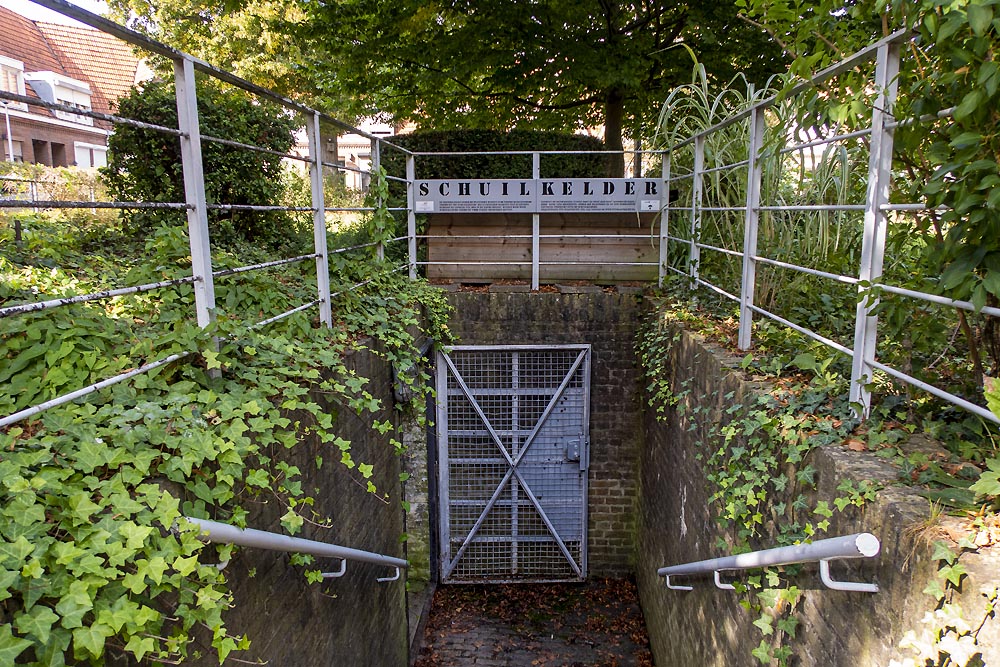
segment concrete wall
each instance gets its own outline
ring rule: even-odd
[[[695,456],[711,425],[725,420],[725,407],[751,398],[760,386],[744,380],[737,359],[680,330],[669,364],[674,391],[691,388],[686,407],[703,406],[703,412],[668,410],[666,423],[656,422],[653,410],[647,411],[645,444],[640,458],[641,482],[637,579],[657,666],[685,665],[754,666],[760,663],[750,654],[764,636],[752,623],[759,617],[742,609],[738,592],[717,590],[710,577],[697,582],[692,592],[667,590],[655,573],[659,567],[727,555],[715,545],[720,533],[709,511],[705,471]],[[899,474],[887,463],[871,455],[833,446],[814,451],[810,462],[817,470],[818,489],[813,500],[837,498],[836,487],[843,478],[881,480],[887,485],[874,503],[834,515],[828,536],[870,531],[880,538],[883,548],[877,559],[834,563],[835,579],[876,582],[881,590],[876,594],[837,592],[821,587],[815,565],[804,566],[793,582],[805,591],[797,613],[800,620],[791,665],[884,665],[915,656],[915,652],[899,646],[909,630],[927,639],[935,624],[924,622],[925,614],[934,610],[935,600],[922,592],[938,568],[931,558],[933,540],[968,533],[952,519],[927,520],[929,502],[908,487],[890,486]],[[987,550],[963,555],[962,562],[969,572],[956,599],[973,627],[984,621],[985,599],[980,590],[997,586],[1000,555]],[[979,651],[985,664],[1000,664],[1000,621],[987,617],[971,655]],[[924,654],[938,664],[936,650]]]
[[[598,292],[585,294],[526,293],[453,293],[448,297],[455,310],[450,326],[463,344],[592,344],[591,395],[591,465],[589,473],[589,576],[608,576],[630,574],[633,566],[638,455],[641,435],[638,396],[639,378],[634,347],[636,328],[645,309],[640,295]]]
[[[345,576],[310,585],[304,577],[304,567],[291,565],[289,553],[242,548],[225,570],[236,604],[225,616],[231,633],[250,635],[251,649],[233,655],[244,660],[261,660],[285,667],[342,667],[346,665],[400,667],[407,664],[407,625],[404,576],[392,583],[377,583],[375,578],[393,575],[391,569],[349,561]],[[372,464],[378,495],[369,492],[342,467],[338,449],[310,438],[293,449],[274,454],[300,467],[304,489],[317,500],[313,510],[320,516],[330,516],[334,525],[328,529],[306,523],[299,537],[405,558],[400,538],[403,528],[399,478],[401,462],[387,438],[371,429],[372,420],[397,419],[393,405],[391,367],[367,351],[351,354],[347,365],[371,381],[365,388],[383,402],[382,414],[360,416],[332,404],[338,435],[351,441],[354,461]],[[250,527],[284,533],[279,520],[284,510],[264,493],[246,523]],[[333,559],[321,559],[307,569],[337,570],[340,563]],[[218,665],[218,659],[209,654],[193,664]],[[315,457],[323,456],[323,465],[317,470]]]

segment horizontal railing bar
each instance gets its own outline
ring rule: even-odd
[[[327,208],[323,208],[325,212],[372,212],[378,209],[372,207],[331,207]]]
[[[305,162],[311,162],[310,158],[263,147],[257,145],[249,144],[202,134],[201,137],[202,140],[256,152],[274,155],[286,159],[295,160]]]
[[[634,149],[626,150],[590,150],[572,151],[568,150],[560,151],[556,150],[526,151],[478,151],[458,152],[454,151],[434,152],[424,152],[416,151],[411,154],[416,157],[429,157],[440,156],[445,157],[468,156],[483,156],[498,155],[502,156],[517,155],[524,155],[528,156],[536,154],[543,155],[626,155],[639,153],[646,154],[659,154],[667,151],[661,149],[653,150],[642,149],[638,151]],[[533,180],[527,177],[519,180]],[[592,178],[604,178],[602,176]]]
[[[736,296],[719,287],[700,278],[695,278],[695,282],[731,300],[739,302],[741,300]],[[686,273],[681,275],[687,275]]]
[[[59,406],[139,375],[156,369],[192,355],[192,352],[184,352],[171,355],[167,357],[113,377],[87,386],[83,388],[12,414],[0,419],[0,428],[4,427],[40,413],[51,408]]]
[[[800,205],[763,205],[756,208],[757,211],[803,211],[807,212],[814,211],[818,212],[827,211],[865,211],[866,204],[802,204]]]
[[[231,544],[241,546],[357,561],[390,567],[409,568],[409,563],[405,560],[372,552],[270,532],[248,528],[242,529],[232,525],[210,520],[184,517],[186,521],[195,525],[200,529],[202,538],[209,542]]]
[[[92,118],[118,124],[128,125],[142,129],[146,129],[180,137],[187,136],[181,130],[149,123],[115,115],[74,107],[67,105],[45,101],[38,98],[34,98],[0,90],[0,99],[6,99],[31,105]]]
[[[540,234],[538,238],[543,239],[576,238],[585,239],[650,239],[655,240],[659,237],[649,234]]]
[[[1000,308],[987,306],[983,306],[978,312],[976,306],[970,302],[954,300],[947,297],[925,293],[894,286],[877,283],[872,287],[891,293],[945,306],[957,308],[968,311],[980,313],[996,317],[1000,317]]]
[[[782,268],[784,268],[846,284],[855,285],[860,281],[857,278],[835,274],[792,264],[778,260],[758,256],[754,256],[753,259],[758,262]]]
[[[284,319],[292,315],[309,309],[323,302],[322,299],[317,299],[284,312],[278,315],[259,322],[251,326],[250,329],[256,329],[261,328]]]
[[[40,311],[51,308],[90,301],[106,299],[129,294],[138,293],[184,284],[196,282],[201,279],[193,276],[183,278],[123,288],[112,289],[88,294],[50,300],[0,308],[0,318],[14,315]]]
[[[658,266],[658,262],[596,262],[574,261],[548,261],[540,260],[538,265],[547,266]]]
[[[371,242],[369,243],[352,246],[345,247],[336,249],[329,251],[332,254],[338,254],[349,251],[373,247],[377,246],[379,242]]]
[[[945,206],[929,207],[925,204],[921,203],[887,203],[879,206],[879,211],[896,211],[905,212],[910,211],[914,212],[933,211],[943,212],[948,210]]]
[[[257,270],[269,268],[303,261],[320,257],[316,252],[295,257],[272,261],[230,269],[226,269],[213,272],[213,277],[222,277]]]
[[[400,182],[404,183],[408,183],[408,180],[404,177],[399,177],[386,174],[385,176],[386,180]]]
[[[678,576],[779,566],[833,559],[849,559],[875,556],[879,552],[880,546],[879,540],[869,532],[818,540],[808,544],[801,544],[774,548],[661,568],[657,570],[658,576]]]
[[[742,206],[698,206],[697,211],[715,212],[746,212],[746,205]],[[685,207],[673,208],[669,210],[690,211],[690,206]]]
[[[934,114],[925,114],[916,119],[912,118],[905,119],[902,121],[890,121],[885,124],[885,129],[893,129],[899,127],[903,127],[922,122],[927,122],[945,119],[953,115],[957,107],[953,106],[940,111]]]
[[[852,358],[854,354],[853,350],[824,336],[792,322],[780,316],[753,304],[749,304],[749,308],[753,311],[777,322],[827,346],[839,351]]]
[[[805,143],[789,145],[779,150],[779,154],[789,153],[805,149],[828,144],[838,141],[843,141],[869,135],[871,134],[871,127],[843,134],[837,134],[826,137],[822,137]]]
[[[28,207],[56,209],[60,208],[75,209],[94,208],[101,209],[159,209],[182,210],[190,208],[186,203],[163,202],[105,202],[97,201],[93,202],[52,200],[14,200],[0,199],[0,208],[24,208]]]
[[[206,204],[207,210],[238,211],[250,211],[267,212],[274,211],[297,212],[314,212],[315,209],[308,207],[295,207],[272,205],[227,204]]]
[[[531,239],[534,237],[529,234],[491,235],[466,235],[417,235],[417,239],[444,240],[482,239],[490,240],[493,239]]]
[[[371,171],[368,169],[364,169],[356,167],[350,167],[346,165],[341,165],[336,163],[324,162],[321,162],[322,166],[332,168],[341,171],[345,171],[365,175],[371,175]]]
[[[749,165],[749,160],[743,160],[738,162],[730,164],[726,164],[702,169],[699,173],[705,174],[728,170],[734,169]]]
[[[715,251],[724,254],[737,257],[743,257],[743,253],[729,249],[713,246],[708,244],[700,243],[695,243],[695,246],[699,248],[704,249]]]
[[[919,379],[874,360],[868,362],[874,368],[880,370],[890,376],[965,409],[995,424],[1000,424],[1000,418],[989,410],[951,393],[938,388]]]
[[[538,239],[559,239],[564,238],[571,239],[644,239],[657,238],[647,234],[539,234]],[[416,235],[420,239],[442,240],[491,239],[530,239],[534,237],[529,234],[491,235],[466,235]],[[392,240],[403,240],[408,237],[400,237]]]
[[[422,266],[530,266],[532,262],[507,262],[483,260],[484,261],[419,261],[415,264]]]
[[[686,277],[690,277],[688,273],[669,264],[666,268],[671,271],[681,276]]]

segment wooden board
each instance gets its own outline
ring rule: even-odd
[[[540,282],[547,283],[569,280],[588,280],[599,282],[653,281],[658,277],[658,217],[654,214],[627,215],[619,214],[541,214],[540,219],[539,260]],[[426,241],[428,250],[427,277],[436,280],[471,281],[515,279],[531,280],[531,215],[480,214],[476,215],[430,215]]]

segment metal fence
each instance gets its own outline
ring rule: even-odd
[[[129,210],[157,209],[185,211],[192,263],[191,274],[178,279],[111,289],[84,295],[40,301],[0,308],[0,317],[12,317],[73,304],[159,290],[185,284],[193,286],[194,296],[193,310],[199,327],[209,327],[215,316],[215,280],[222,277],[309,261],[315,264],[316,298],[251,325],[259,328],[307,310],[318,309],[320,323],[329,328],[332,324],[332,299],[339,294],[331,291],[329,261],[330,255],[374,250],[379,261],[385,258],[383,243],[376,242],[328,250],[326,213],[345,211],[372,212],[376,207],[339,208],[326,206],[323,171],[361,171],[323,159],[323,133],[320,126],[357,134],[371,140],[373,152],[372,171],[378,169],[381,150],[402,150],[388,141],[253,84],[191,56],[154,41],[138,33],[61,0],[37,0],[39,4],[128,42],[146,53],[164,57],[173,63],[178,127],[166,127],[119,116],[85,110],[1,91],[0,98],[50,110],[65,111],[116,125],[129,125],[180,139],[185,200],[173,202],[40,200],[30,181],[5,180],[0,209],[23,209],[26,203],[37,209],[106,209]],[[310,207],[275,206],[268,202],[235,205],[223,202],[207,202],[202,161],[202,144],[216,142],[239,151],[274,153],[271,149],[202,134],[198,113],[196,71],[220,83],[239,89],[256,99],[271,102],[300,119],[308,138],[308,158],[291,153],[282,155],[282,159],[304,161],[309,168],[311,201]],[[207,213],[213,210],[282,211],[312,214],[314,250],[308,254],[223,270],[214,270]],[[195,350],[167,355],[124,373],[110,377],[0,418],[0,428],[180,360],[193,358]],[[386,271],[396,271],[406,267],[392,267],[386,262]],[[415,260],[410,261],[410,273],[414,275]],[[347,289],[354,290],[366,283],[358,283]],[[416,256],[411,237],[411,258]]]
[[[927,207],[919,203],[894,203],[891,199],[894,133],[903,123],[892,116],[896,103],[901,48],[909,38],[902,30],[837,63],[784,94],[765,98],[705,129],[684,137],[669,146],[663,164],[664,189],[684,190],[685,199],[663,207],[660,229],[660,263],[666,272],[684,277],[693,289],[704,288],[739,304],[738,348],[746,350],[752,346],[752,324],[755,317],[774,321],[853,358],[849,398],[857,413],[866,417],[871,407],[870,385],[876,371],[929,393],[995,424],[1000,419],[986,408],[877,360],[879,294],[892,295],[994,317],[1000,316],[1000,310],[901,287],[884,281],[887,227],[902,217],[928,213]],[[766,256],[758,251],[762,215],[774,214],[813,214],[823,212],[844,219],[859,215],[863,241],[855,275],[845,275]],[[813,201],[785,204],[762,192],[762,165],[765,160],[786,158],[794,153],[805,167],[822,150],[854,141],[866,149],[868,166],[863,201]],[[770,311],[754,302],[761,268],[766,267],[811,276],[856,290],[857,300],[853,342],[844,344],[818,332],[812,327]],[[829,128],[825,135],[800,137],[775,124],[777,106],[818,90],[826,91],[825,105],[836,104],[836,78],[875,65],[867,84],[870,119],[865,128]],[[738,126],[747,138],[746,158],[729,162],[718,159],[719,152],[705,150]],[[737,232],[742,227],[742,242],[729,247],[707,243],[702,229],[708,220]],[[735,288],[728,288],[704,269],[708,257],[739,263]],[[715,198],[721,179],[739,180],[743,201],[721,202]],[[951,115],[950,109],[917,120],[933,123]]]
[[[849,399],[866,416],[872,403],[869,387],[876,371],[914,386],[997,424],[1000,420],[985,408],[877,360],[878,292],[997,317],[1000,310],[896,286],[883,281],[886,229],[893,216],[925,213],[923,205],[890,203],[894,131],[900,124],[892,117],[901,46],[908,37],[898,32],[831,67],[790,91],[789,100],[866,65],[876,65],[870,84],[871,123],[864,128],[797,140],[784,135],[774,144],[775,127],[768,127],[768,118],[779,103],[776,97],[767,98],[658,152],[633,154],[634,162],[662,160],[660,219],[638,234],[542,233],[538,214],[533,215],[530,233],[515,235],[481,234],[478,238],[498,244],[517,239],[530,245],[528,259],[510,263],[530,267],[531,288],[539,289],[543,267],[565,263],[544,257],[543,246],[546,240],[649,240],[658,255],[657,260],[620,263],[654,270],[661,283],[670,273],[686,277],[692,286],[706,288],[740,304],[739,348],[750,349],[753,317],[770,319],[853,358]],[[178,127],[167,127],[1,92],[0,98],[52,110],[70,112],[116,125],[131,125],[179,139],[182,150],[184,202],[33,201],[37,208],[100,209],[166,209],[186,212],[192,262],[191,274],[180,279],[118,288],[81,296],[0,308],[0,318],[82,302],[190,284],[194,292],[194,314],[200,327],[209,327],[215,313],[215,280],[223,276],[312,261],[315,266],[316,298],[265,318],[254,326],[265,326],[300,312],[317,309],[322,325],[332,326],[332,309],[329,264],[330,256],[366,251],[385,261],[384,243],[406,243],[405,263],[385,270],[406,271],[411,279],[435,262],[418,254],[420,246],[443,238],[419,232],[414,189],[421,159],[444,154],[416,153],[249,82],[62,0],[33,1],[173,62]],[[206,198],[201,153],[204,142],[216,142],[238,151],[273,152],[266,148],[203,135],[198,118],[196,72],[278,106],[299,119],[308,136],[308,157],[291,154],[282,157],[308,164],[311,200],[309,206],[209,203]],[[362,171],[324,159],[323,142],[339,131],[359,134],[372,142],[371,173],[379,170],[387,151],[400,151],[405,157],[405,174],[386,176],[406,188],[406,204],[388,211],[406,216],[406,235],[379,242],[328,250],[326,213],[374,211],[371,207],[340,208],[327,206],[323,171]],[[821,147],[857,140],[867,142],[868,166],[864,201],[813,202],[788,205],[762,197],[761,166],[765,158],[776,154],[802,156]],[[764,256],[757,251],[761,216],[779,213],[819,213],[863,217],[863,242],[856,274],[845,275]],[[213,270],[208,212],[214,210],[277,210],[312,216],[314,247],[311,253],[223,271]],[[761,268],[792,271],[853,289],[862,295],[856,309],[853,343],[840,342],[788,317],[769,311],[754,301]],[[194,354],[189,352],[171,355],[0,419],[1,427]],[[747,157],[730,163],[717,160],[711,141],[735,126],[746,128]],[[701,232],[707,215],[743,231],[742,245],[730,247],[706,243]],[[740,284],[728,289],[703,270],[703,258],[713,254],[740,263]],[[745,198],[736,205],[712,202],[712,185],[721,179],[742,180]],[[540,160],[557,152],[530,152],[533,178],[538,178]],[[24,208],[24,201],[0,197],[0,209]],[[465,262],[470,265],[497,266],[495,257]],[[584,260],[583,264],[608,264],[600,258]],[[689,158],[691,168],[681,169],[683,154]],[[948,116],[946,109],[932,119]]]

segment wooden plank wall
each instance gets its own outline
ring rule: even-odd
[[[658,242],[658,215],[653,213],[631,214],[600,214],[550,213],[539,216],[541,237],[583,234],[604,236],[601,238],[540,238],[540,283],[574,280],[585,280],[604,284],[657,280]],[[532,219],[530,214],[429,214],[427,247],[428,255],[427,277],[432,280],[462,282],[491,282],[501,280],[531,280],[531,239]],[[615,265],[643,261],[649,266]],[[505,238],[476,238],[483,236],[501,236]],[[636,234],[642,238],[624,238]]]

